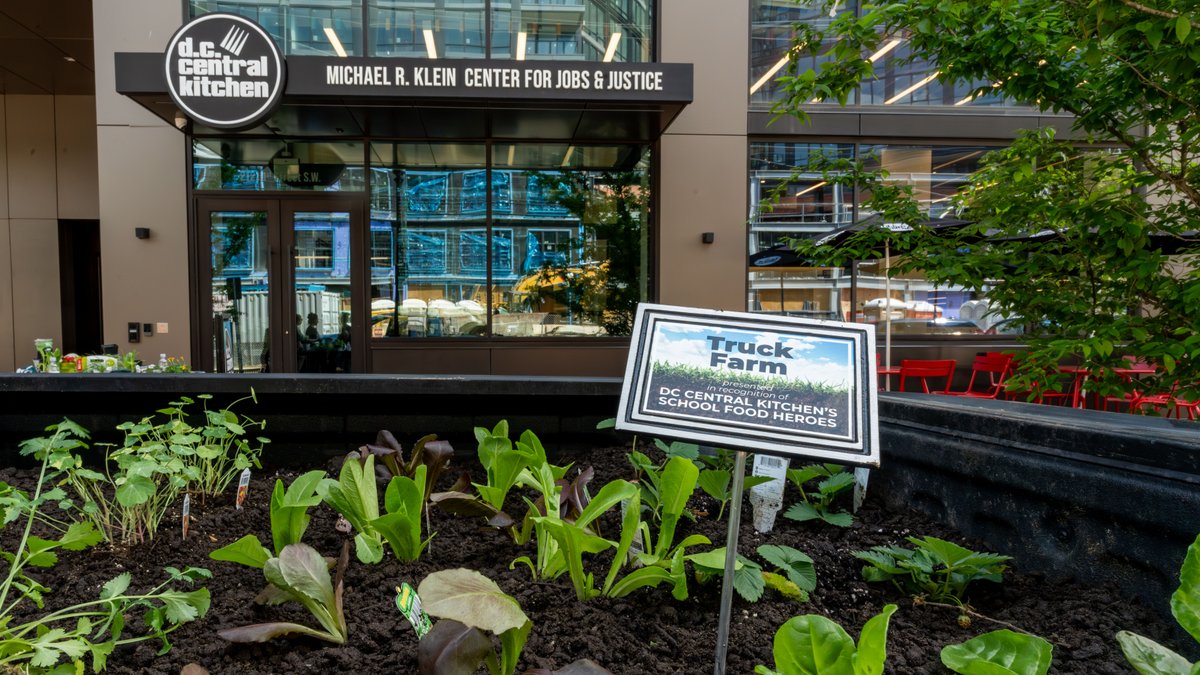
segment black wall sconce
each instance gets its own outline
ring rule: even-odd
[[[150,236],[150,229],[147,227],[135,227],[135,237],[138,239],[148,239]]]
[[[710,244],[714,243],[715,239],[715,232],[704,232],[701,237],[702,243],[706,244]]]

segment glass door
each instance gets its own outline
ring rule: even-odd
[[[198,235],[202,262],[199,271],[200,368],[211,373],[264,373],[283,372],[344,373],[365,371],[365,350],[352,350],[352,344],[365,345],[365,335],[358,335],[367,312],[355,290],[362,281],[353,261],[362,259],[365,243],[361,205],[350,199],[259,199],[215,198],[198,200]]]

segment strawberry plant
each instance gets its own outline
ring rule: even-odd
[[[863,578],[870,582],[889,581],[904,593],[936,601],[950,602],[962,608],[965,604],[965,593],[972,582],[981,580],[1000,583],[1010,556],[975,552],[947,541],[928,536],[923,538],[910,537],[906,539],[916,547],[912,549],[894,546],[876,546],[867,551],[852,552],[854,556],[868,563],[862,570]]]
[[[787,477],[797,488],[800,493],[802,501],[791,506],[783,515],[788,518],[797,521],[820,520],[839,527],[849,527],[853,521],[853,515],[844,511],[832,512],[832,502],[839,495],[852,488],[854,483],[854,473],[845,471],[845,467],[833,464],[815,464],[795,469],[787,469]],[[805,485],[811,481],[819,479],[815,490],[805,490]]]

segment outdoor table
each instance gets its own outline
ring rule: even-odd
[[[876,367],[877,376],[881,377],[885,391],[891,391],[891,376],[900,374],[901,370],[899,366],[886,367],[881,365]]]

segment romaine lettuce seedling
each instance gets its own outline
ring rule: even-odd
[[[1001,629],[978,636],[959,644],[947,645],[940,652],[941,662],[952,671],[964,675],[974,675],[978,673],[993,673],[997,675],[1045,675],[1051,666],[1052,658],[1052,645],[1042,638],[1032,635]]]
[[[480,664],[485,664],[490,675],[512,675],[533,625],[513,597],[505,593],[492,581],[476,571],[464,569],[451,569],[432,573],[419,583],[418,591],[424,610],[431,616],[441,619],[418,644],[418,659],[421,672],[437,675],[476,671]],[[499,637],[501,648],[498,658],[486,633]]]
[[[1115,635],[1128,662],[1143,675],[1175,675],[1180,672],[1195,675],[1200,672],[1200,662],[1194,664],[1172,650],[1146,637],[1127,631],[1120,631]],[[1172,614],[1178,622],[1196,641],[1200,643],[1200,534],[1189,547],[1180,572],[1180,586],[1172,595],[1170,603]]]

